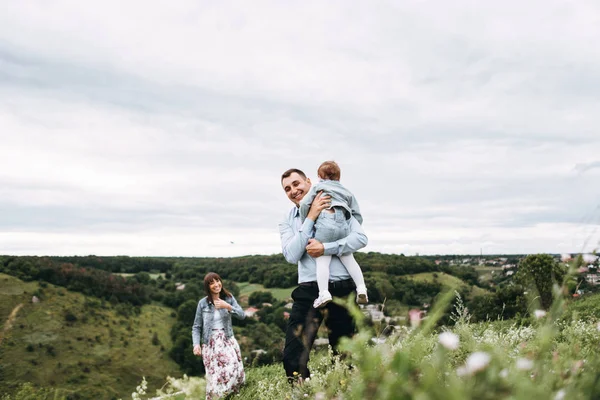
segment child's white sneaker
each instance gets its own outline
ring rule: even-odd
[[[332,297],[329,291],[323,291],[319,293],[319,297],[314,301],[313,306],[315,308],[321,308],[325,306],[327,304],[332,301]]]
[[[367,304],[368,302],[367,290],[366,287],[362,286],[357,288],[357,293],[356,302],[359,304]]]

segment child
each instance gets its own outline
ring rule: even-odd
[[[322,163],[318,169],[318,175],[321,180],[318,184],[314,185],[300,203],[299,210],[302,222],[305,220],[315,196],[320,192],[331,197],[331,204],[330,208],[322,211],[315,223],[315,239],[323,243],[336,241],[347,236],[350,231],[348,220],[353,216],[361,225],[363,221],[356,198],[339,182],[341,173],[339,166],[333,161],[327,161]],[[314,308],[321,308],[331,301],[332,297],[328,289],[330,256],[324,255],[316,258],[317,283],[319,288],[319,296],[313,303]],[[367,292],[362,272],[352,253],[339,257],[354,281],[357,292],[357,303],[365,305],[368,301]]]

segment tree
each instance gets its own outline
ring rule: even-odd
[[[251,293],[248,300],[249,305],[254,306],[259,306],[263,304],[264,303],[271,303],[275,302],[275,299],[270,291],[256,291],[252,293]]]
[[[532,288],[538,292],[541,306],[544,309],[549,309],[553,300],[553,296],[552,289],[555,282],[561,282],[565,274],[565,269],[556,262],[552,256],[545,254],[528,255],[520,264],[517,275],[517,281],[522,283],[524,286]]]

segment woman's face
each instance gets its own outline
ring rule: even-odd
[[[220,280],[215,279],[209,284],[209,288],[212,294],[218,294],[220,293],[222,288],[222,284]]]

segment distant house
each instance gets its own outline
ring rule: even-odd
[[[257,308],[253,307],[248,307],[244,312],[244,314],[248,317],[252,317],[256,314],[255,313],[259,311]]]
[[[176,286],[176,290],[184,290],[185,288],[185,284],[179,284]]]
[[[586,274],[586,280],[589,284],[596,285],[600,284],[600,274]]]

